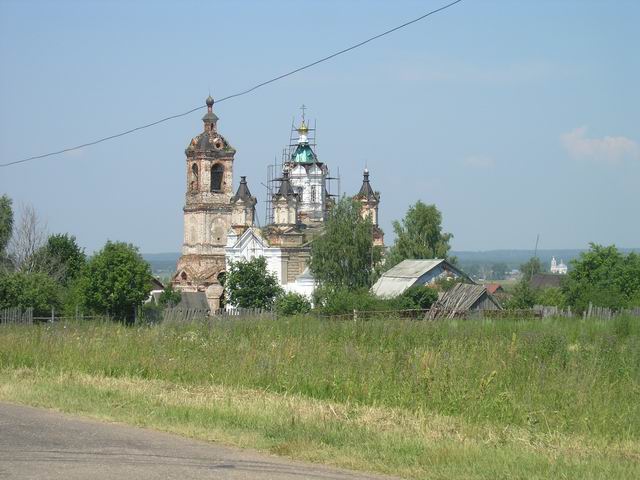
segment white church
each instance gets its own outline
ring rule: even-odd
[[[550,268],[550,273],[564,275],[568,273],[568,266],[561,259],[559,264],[554,256],[552,258]]]

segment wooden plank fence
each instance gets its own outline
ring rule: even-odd
[[[165,308],[162,314],[162,322],[183,322],[204,321],[229,318],[237,319],[256,318],[275,318],[275,314],[272,310],[258,309],[242,309],[238,308],[230,309],[221,309],[213,311],[200,309],[184,309],[176,307],[172,308]]]
[[[590,303],[587,309],[580,315],[572,311],[570,307],[565,309],[554,306],[547,306],[537,305],[533,307],[533,310],[539,313],[542,318],[550,317],[552,316],[569,318],[580,317],[584,319],[591,318],[612,319],[622,315],[640,317],[640,307],[636,307],[627,309],[613,310],[609,308],[595,306]]]
[[[13,308],[0,309],[0,325],[11,324],[26,324],[30,325],[33,324],[34,317],[33,316],[33,308],[31,307],[24,309],[24,310],[20,307],[13,307]]]
[[[393,318],[421,320],[426,320],[431,321],[445,319],[466,319],[489,318],[497,319],[502,318],[525,318],[540,317],[541,315],[531,309],[521,310],[463,310],[439,308],[433,308],[429,309],[382,310],[369,311],[353,310],[353,313],[341,314],[316,314],[316,318],[321,318],[333,320],[366,320],[385,316]]]
[[[535,305],[531,310],[491,310],[457,311],[440,309],[436,313],[433,309],[419,310],[421,309],[363,311],[355,310],[351,313],[331,315],[315,314],[316,318],[323,318],[333,320],[366,320],[385,316],[396,318],[422,320],[432,320],[436,318],[460,318],[464,319],[483,318],[499,319],[504,318],[545,318],[549,317],[613,319],[621,315],[640,317],[640,307],[615,311],[608,308],[590,305],[580,316],[569,308],[565,309],[554,306]],[[167,322],[174,322],[185,323],[197,321],[209,321],[220,319],[276,318],[275,311],[260,309],[222,309],[212,312],[208,310],[194,309],[182,309],[176,307],[164,309],[158,317],[148,323]],[[108,321],[108,317],[100,316],[86,316],[78,312],[73,316],[60,316],[52,309],[51,315],[42,317],[34,317],[32,308],[13,307],[0,310],[0,325],[11,324],[26,324],[30,325],[36,322],[53,322],[73,320],[92,320],[99,319]]]

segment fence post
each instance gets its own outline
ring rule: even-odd
[[[51,308],[51,317],[50,322],[53,323],[54,323],[55,319],[55,311],[53,305]]]

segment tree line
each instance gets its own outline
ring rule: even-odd
[[[33,307],[35,315],[49,316],[52,307],[67,316],[76,313],[106,315],[128,321],[132,320],[135,309],[145,301],[151,289],[151,269],[134,245],[122,242],[107,241],[103,248],[89,257],[70,233],[47,235],[32,207],[25,207],[20,218],[15,220],[11,199],[3,195],[0,199],[0,307]],[[323,233],[312,241],[309,267],[317,283],[313,299],[314,308],[328,314],[350,313],[354,310],[428,309],[437,299],[437,291],[449,288],[451,282],[442,281],[434,288],[415,287],[394,299],[380,299],[370,293],[370,288],[382,273],[406,259],[444,258],[455,265],[456,259],[450,255],[450,242],[454,235],[442,231],[442,215],[435,205],[427,205],[420,201],[410,206],[402,219],[392,222],[396,240],[387,252],[373,243],[371,218],[362,218],[360,203],[344,196],[329,212]],[[537,257],[519,267],[523,275],[503,305],[515,309],[531,308],[534,304],[555,305],[581,311],[591,304],[616,309],[640,305],[640,254],[622,254],[614,247],[591,244],[590,250],[571,262],[570,269],[560,288],[532,289],[530,278],[543,269]],[[268,272],[265,259],[259,257],[250,261],[232,263],[225,277],[225,288],[228,303],[243,308],[273,309],[284,315],[309,312],[312,301],[301,295],[283,292],[276,277]],[[161,305],[174,305],[180,301],[180,294],[168,287],[161,296]]]
[[[584,312],[590,304],[615,310],[640,306],[640,255],[632,251],[625,255],[613,245],[607,246],[591,243],[588,251],[581,253],[580,257],[571,261],[568,274],[560,276],[561,283],[559,287],[548,287],[534,288],[531,283],[533,276],[543,271],[539,258],[534,257],[520,267],[522,275],[506,305],[512,308],[530,308],[535,305],[557,306],[563,308],[570,307],[577,312]]]
[[[86,315],[105,315],[131,322],[136,307],[142,304],[149,294],[152,279],[150,266],[141,256],[135,246],[122,242],[107,241],[103,248],[89,258],[74,236],[66,233],[49,235],[32,207],[24,206],[20,218],[15,218],[11,199],[4,194],[0,199],[0,309],[15,307],[33,307],[35,316],[46,316],[51,314],[51,309],[68,316],[76,315],[79,311]]]

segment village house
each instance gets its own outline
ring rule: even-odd
[[[428,314],[428,318],[432,319],[439,318],[451,318],[488,310],[502,310],[501,306],[494,296],[490,294],[485,286],[479,285],[459,283],[455,285],[447,291],[441,292],[437,301],[432,307]]]
[[[462,271],[444,259],[414,259],[410,260],[404,260],[384,273],[372,287],[371,292],[380,297],[385,298],[392,298],[402,294],[407,289],[416,285],[434,285],[438,280],[453,279],[460,279],[466,282],[474,283],[472,279]]]

